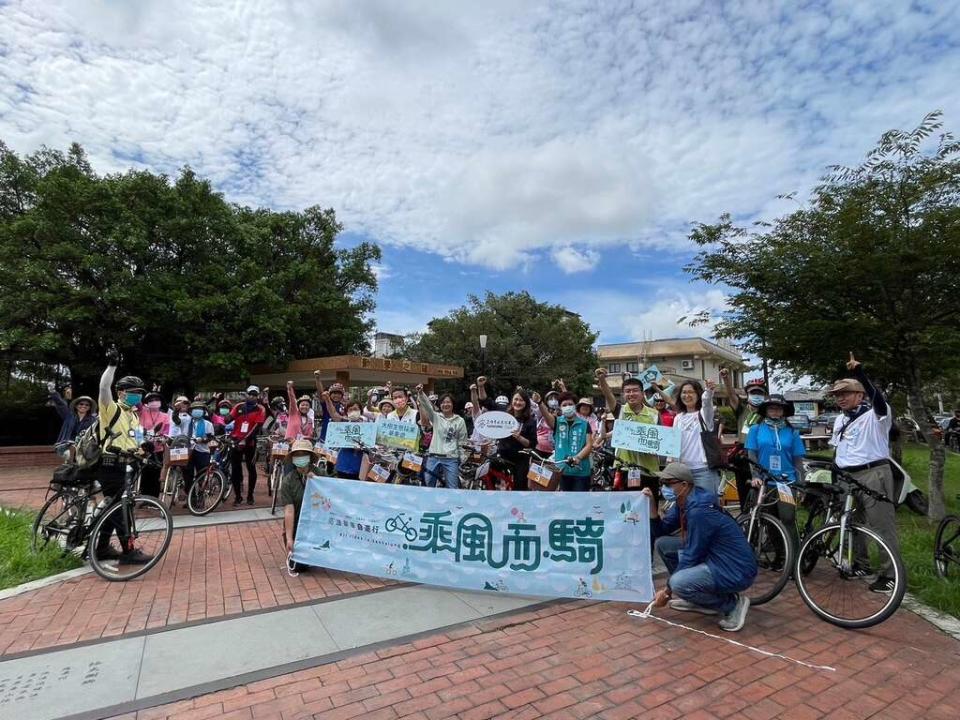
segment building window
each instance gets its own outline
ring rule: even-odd
[[[608,372],[613,373],[617,373],[621,372],[621,363],[610,363],[608,366]]]
[[[631,373],[635,373],[639,371],[638,362],[627,362],[626,365],[626,371]]]

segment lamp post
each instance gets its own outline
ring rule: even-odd
[[[485,375],[485,353],[487,342],[488,335],[484,334],[479,335],[479,340],[481,355],[481,376]]]

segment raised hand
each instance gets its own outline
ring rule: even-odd
[[[487,380],[486,376],[479,376],[477,379],[477,385],[480,386],[484,386],[487,384]]]
[[[602,379],[607,377],[608,373],[606,368],[601,367],[596,369],[594,373],[597,379]]]
[[[850,351],[849,355],[849,359],[846,364],[847,370],[853,371],[862,364],[858,361],[857,361],[852,351]]]
[[[533,392],[531,396],[531,401],[536,404],[540,403],[542,399],[539,393],[537,392]]]
[[[292,380],[288,380],[286,383],[286,387],[289,389],[294,387],[294,383]]]
[[[725,367],[721,367],[719,371],[720,378],[725,382],[729,379],[730,374],[729,369]]]
[[[106,359],[109,366],[118,366],[120,361],[120,356],[119,352],[115,346],[111,346],[106,352]]]
[[[706,380],[706,386],[708,390],[713,391],[716,389],[717,385],[716,381],[712,380],[713,379],[710,379]]]

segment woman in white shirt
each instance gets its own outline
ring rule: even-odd
[[[709,468],[701,439],[701,432],[714,430],[715,409],[713,405],[713,395],[716,384],[713,380],[707,380],[707,386],[705,390],[697,381],[685,381],[680,386],[677,401],[677,414],[673,425],[681,430],[681,447],[679,460],[690,468],[697,486],[716,494],[719,490],[720,478],[719,471]]]

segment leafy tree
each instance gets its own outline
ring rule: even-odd
[[[376,282],[369,263],[380,258],[378,247],[364,243],[352,249],[338,249],[334,243],[341,228],[332,211],[313,207],[301,212],[276,212],[232,205],[187,167],[174,179],[142,171],[96,176],[78,144],[66,153],[45,149],[21,159],[0,142],[0,247],[6,271],[0,276],[0,349],[8,363],[66,365],[77,388],[90,392],[103,367],[104,348],[116,343],[125,357],[123,371],[143,375],[148,382],[189,391],[201,385],[241,381],[253,363],[280,364],[294,357],[364,352]]]
[[[955,306],[960,270],[960,144],[948,133],[931,137],[941,126],[940,113],[932,113],[913,131],[888,130],[858,168],[834,167],[812,194],[809,204],[786,216],[752,230],[737,226],[725,215],[715,225],[697,225],[690,237],[703,249],[686,270],[699,279],[725,284],[735,289],[729,301],[731,309],[721,320],[717,334],[738,340],[744,350],[770,359],[778,368],[795,376],[807,374],[826,382],[845,375],[844,361],[852,350],[883,387],[905,392],[911,412],[921,425],[931,448],[930,479],[930,516],[936,519],[944,514],[943,478],[944,448],[931,431],[923,390],[929,381],[943,377],[960,366],[960,317]]]
[[[413,359],[462,365],[469,379],[484,373],[491,378],[492,392],[508,394],[518,385],[543,392],[555,378],[563,378],[570,390],[589,395],[596,361],[592,347],[597,336],[579,316],[558,305],[539,302],[526,292],[498,295],[488,292],[482,300],[474,295],[469,296],[467,305],[451,312],[448,316],[431,320],[425,333],[412,337],[402,352]],[[485,360],[482,366],[479,339],[480,334],[488,335]]]

